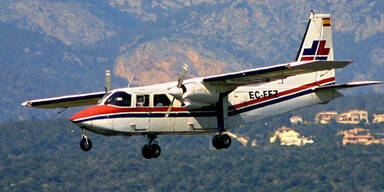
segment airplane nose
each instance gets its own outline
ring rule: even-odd
[[[69,118],[69,120],[75,123],[76,121],[77,120],[84,116],[82,111],[81,111],[77,113],[76,113]]]
[[[92,117],[93,115],[93,111],[92,107],[79,111],[80,112],[76,113],[69,118],[69,120],[77,126],[83,128],[88,128],[88,129],[92,127],[92,121],[87,117]]]
[[[107,113],[108,113],[114,110],[114,108],[108,106],[102,105],[98,106],[93,106],[85,109],[71,116],[69,119],[70,120],[75,123],[81,122],[88,119],[94,117],[92,116],[101,115]]]
[[[76,113],[69,118],[69,120],[70,120],[75,123],[79,122],[79,121],[88,117],[90,117],[94,115],[95,115],[95,111],[94,107],[90,107],[88,108],[87,108],[78,112],[79,113]]]
[[[97,105],[85,109],[80,111],[69,118],[70,121],[80,128],[99,133],[105,133],[109,131],[113,128],[108,127],[109,125],[108,123],[104,125],[105,121],[101,121],[101,125],[99,119],[103,117],[103,115],[115,112],[117,109],[114,107],[109,106],[105,105]]]

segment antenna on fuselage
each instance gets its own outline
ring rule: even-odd
[[[134,77],[134,73],[133,73],[130,79],[128,84],[128,88],[129,88]]]

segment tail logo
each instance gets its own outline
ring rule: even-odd
[[[309,48],[305,48],[303,52],[303,56],[301,59],[301,61],[305,61],[320,60],[327,60],[329,52],[330,52],[330,48],[325,48],[326,42],[326,40],[314,40],[311,47]]]

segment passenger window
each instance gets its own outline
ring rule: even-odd
[[[164,94],[156,94],[158,95],[154,95],[154,107],[170,106],[171,102],[168,97]]]
[[[136,107],[148,107],[149,105],[149,95],[137,95],[136,100]]]
[[[131,95],[124,92],[115,92],[105,103],[105,104],[109,104],[119,106],[131,106]]]

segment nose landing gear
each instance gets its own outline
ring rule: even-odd
[[[228,148],[231,144],[231,138],[226,134],[217,134],[219,135],[215,135],[212,140],[212,145],[217,149],[221,149]]]
[[[91,141],[86,134],[84,129],[82,129],[82,138],[80,142],[80,147],[83,151],[87,151],[91,150],[92,146],[92,142]]]
[[[144,145],[142,149],[142,154],[144,158],[148,159],[153,158],[157,158],[159,157],[161,153],[161,149],[159,145],[158,145],[156,141],[154,141],[157,137],[157,135],[151,134],[149,134],[148,136],[147,134],[148,144]]]

